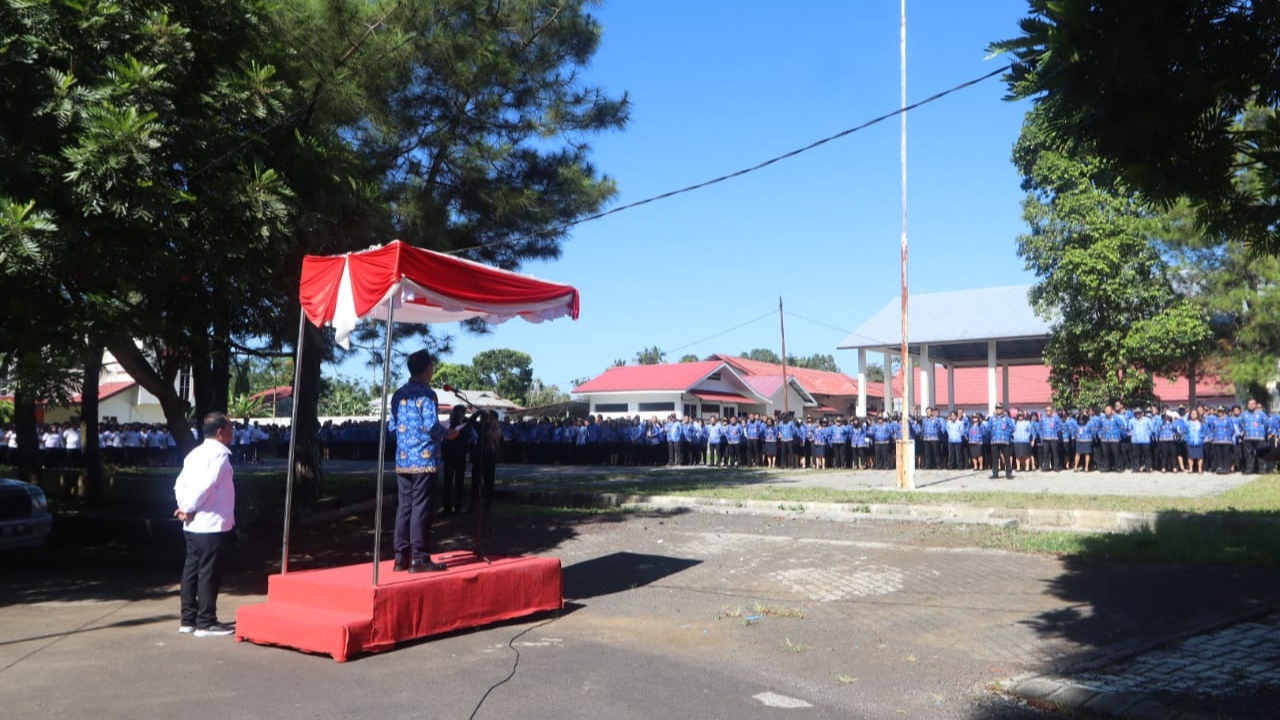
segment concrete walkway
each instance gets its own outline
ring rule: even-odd
[[[1080,711],[1086,717],[1127,717],[1184,720],[1273,717],[1280,698],[1280,598],[1259,598],[1244,612],[1205,607],[1202,619],[1177,631],[1138,642],[1123,642],[1046,674],[1031,674],[1007,678],[994,685],[1001,693],[1045,707]],[[859,504],[722,499],[681,495],[615,493],[610,486],[652,483],[666,486],[682,477],[704,481],[722,474],[726,482],[764,487],[895,490],[898,482],[894,471],[768,471],[728,468],[636,468],[518,465],[499,465],[498,476],[518,483],[499,490],[498,501],[556,505],[629,506],[732,515],[748,515],[861,522],[868,520],[990,523],[1008,527],[1113,532],[1156,526],[1160,514],[1071,509],[1051,510],[947,504],[912,504],[906,495],[903,503]],[[1172,473],[1027,472],[993,479],[987,472],[919,471],[915,475],[915,490],[922,493],[1003,492],[1068,496],[1126,496],[1183,498],[1213,496],[1253,481],[1258,476]],[[326,465],[328,472],[370,472],[374,464],[337,462]]]

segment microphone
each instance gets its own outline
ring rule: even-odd
[[[463,392],[446,383],[442,387],[445,391],[456,395],[465,403],[469,406],[473,406]]]

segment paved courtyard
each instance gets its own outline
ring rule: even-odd
[[[1149,641],[1202,620],[1206,609],[1251,608],[1280,590],[1276,577],[1227,569],[1089,566],[1054,557],[959,549],[924,549],[915,542],[925,525],[690,513],[677,511],[564,518],[496,515],[492,548],[559,556],[565,565],[566,612],[424,641],[343,664],[286,650],[177,635],[175,576],[181,554],[111,562],[66,548],[7,562],[0,600],[0,690],[6,717],[21,718],[544,718],[933,718],[963,720],[1038,717],[1038,710],[992,691],[1012,677],[1055,672],[1123,642]],[[261,600],[273,542],[249,538],[223,596],[222,615],[229,619],[238,605]],[[295,541],[302,563],[357,562],[367,551],[368,535],[339,525]],[[465,527],[456,520],[440,531],[465,544]],[[336,542],[345,554],[323,554]]]

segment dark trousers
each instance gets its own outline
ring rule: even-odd
[[[1061,441],[1057,439],[1048,439],[1043,441],[1041,448],[1040,469],[1044,471],[1051,470],[1057,471],[1062,469]]]
[[[1247,438],[1242,441],[1243,449],[1242,448],[1243,460],[1242,471],[1246,474],[1253,474],[1257,471],[1258,459],[1258,451],[1265,447],[1266,440],[1260,439],[1249,439]]]
[[[1099,472],[1112,472],[1121,470],[1120,445],[1119,441],[1102,441],[1094,445],[1098,449],[1097,464]]]
[[[1233,457],[1234,447],[1233,443],[1215,443],[1211,445],[1213,456],[1213,464],[1216,471],[1221,474],[1229,473]]]
[[[457,449],[451,450],[446,448],[444,452],[444,476],[441,489],[441,510],[447,513],[460,511],[462,507],[464,486],[466,474],[466,449]]]
[[[941,468],[942,458],[941,440],[924,440],[925,469],[937,469]]]
[[[1177,463],[1178,453],[1178,443],[1173,440],[1165,440],[1158,443],[1160,469],[1166,472],[1176,470],[1178,467]]]
[[[780,439],[778,442],[778,455],[777,466],[783,468],[788,468],[792,467],[794,440],[786,440]]]
[[[181,625],[206,628],[217,623],[217,601],[225,555],[223,550],[232,534],[228,532],[204,533],[184,532],[186,547],[186,555],[180,583],[181,613]]]
[[[394,535],[395,559],[401,562],[408,560],[415,563],[429,562],[430,533],[433,511],[431,500],[436,480],[436,473],[397,474],[398,488],[398,503]]]
[[[894,466],[896,459],[894,453],[895,444],[891,442],[877,442],[875,445],[876,465],[876,469],[888,469]]]
[[[1133,458],[1131,468],[1135,473],[1141,469],[1148,471],[1152,469],[1152,445],[1149,443],[1132,443]]]
[[[1012,456],[1009,443],[993,443],[991,445],[992,462],[991,463],[992,477],[997,477],[999,473],[1000,463],[1002,460],[1006,473],[1006,477],[1012,477]]]
[[[966,467],[965,459],[964,444],[961,442],[948,442],[948,451],[949,457],[948,468],[952,470],[959,470]]]
[[[833,443],[832,448],[832,458],[831,467],[844,469],[848,467],[848,460],[847,456],[848,448],[848,443]]]
[[[680,464],[680,442],[678,441],[668,441],[667,445],[668,449],[668,459],[667,464],[670,466],[674,466]]]

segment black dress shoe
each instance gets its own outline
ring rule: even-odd
[[[411,573],[438,572],[444,571],[448,569],[447,565],[430,561],[411,564],[408,570]]]
[[[410,563],[406,561],[400,560],[396,560],[393,566],[392,570],[395,572],[402,572],[410,569]]]

